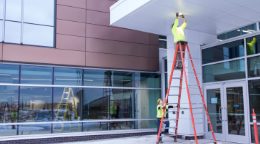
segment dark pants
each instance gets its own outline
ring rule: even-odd
[[[175,67],[177,69],[182,69],[182,65],[181,52],[181,48],[183,52],[183,56],[184,58],[185,47],[186,49],[187,42],[183,41],[180,41],[175,44],[180,46],[177,54],[177,60],[176,58],[177,61]]]
[[[158,134],[161,120],[160,118],[157,118],[157,134]],[[162,141],[162,139],[161,135],[162,131],[161,130],[160,137],[160,141]]]

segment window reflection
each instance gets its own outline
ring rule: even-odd
[[[247,44],[246,42],[247,48],[247,55],[250,55],[260,53],[260,45],[257,43],[260,43],[260,36],[253,36],[255,37],[247,38],[246,40]]]
[[[109,98],[112,92],[111,89],[107,88],[102,89],[100,88],[92,88],[94,89],[89,88],[85,88],[84,90],[83,103],[83,118],[86,119],[107,119],[109,114],[108,111],[108,106]]]
[[[54,28],[52,27],[44,26],[29,24],[24,24],[23,27],[23,44],[37,45],[48,46],[50,47],[53,46],[54,40]]]
[[[65,87],[63,88],[54,88],[54,100],[53,104],[54,108],[54,117],[55,121],[61,121],[59,120],[65,121],[76,120],[80,120],[81,116],[81,105],[80,105],[82,94],[82,89],[80,88],[75,88]]]
[[[15,22],[5,21],[5,36],[4,39],[5,37],[4,41],[6,42],[15,43],[21,43],[21,23]]]
[[[233,42],[217,46],[216,46],[212,48],[207,48],[202,50],[202,58],[203,64],[214,62],[231,59],[244,56],[244,42],[243,40],[240,40]]]
[[[16,65],[0,64],[0,82],[3,83],[19,83],[19,67],[20,66]]]
[[[21,16],[22,0],[6,0],[6,19],[9,20],[17,21],[21,21]]]
[[[4,0],[0,0],[0,19],[3,19],[4,17]]]
[[[84,70],[84,85],[89,86],[112,86],[112,71],[95,70]]]
[[[21,66],[21,83],[32,84],[52,84],[52,68],[50,67],[33,66],[27,65],[23,65],[25,66]]]
[[[19,114],[19,122],[37,122],[52,121],[52,90],[51,88],[39,87],[21,87],[20,89],[20,93]],[[50,133],[51,129],[50,124],[45,124],[47,125],[35,125],[29,126],[27,125],[19,127],[19,134],[33,134]]]
[[[161,79],[159,74],[151,73],[142,73],[140,74],[141,78],[140,85],[141,87],[152,88],[159,88],[161,87],[160,82]]]
[[[17,122],[17,118],[18,102],[18,87],[14,86],[0,86],[0,123],[13,123]],[[5,126],[0,126],[0,135],[3,136],[14,135],[16,134],[17,126],[15,125],[9,125]]]
[[[40,24],[53,26],[54,24],[54,8],[55,4],[53,0],[43,0],[45,1],[39,0],[24,0],[24,21],[30,23]]]
[[[256,56],[258,57],[254,57],[248,58],[248,76],[251,77],[256,77],[260,76],[260,56]]]
[[[242,60],[236,60],[222,63],[211,65],[203,66],[203,81],[206,82],[211,82],[228,80],[245,78],[245,68],[244,59],[240,59]]]
[[[0,42],[3,42],[3,29],[2,31],[3,26],[3,22],[0,18]]]
[[[258,123],[260,120],[260,81],[259,79],[257,80],[250,80],[248,84],[249,92],[250,109],[251,110],[254,108],[254,109],[256,113]],[[250,117],[251,121],[252,123],[252,117]],[[252,111],[250,111],[251,114]]]
[[[120,87],[133,87],[133,73],[123,72],[119,72],[115,71],[113,74],[113,86]]]
[[[54,84],[59,85],[80,85],[81,87],[82,83],[82,70],[80,69],[64,68],[54,68]]]

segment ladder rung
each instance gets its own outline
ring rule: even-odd
[[[174,129],[177,127],[166,127],[163,129],[172,129],[170,128]]]
[[[171,86],[169,87],[179,88],[181,86]]]

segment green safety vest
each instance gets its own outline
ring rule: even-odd
[[[184,30],[186,28],[187,24],[185,21],[180,27],[178,27],[179,23],[178,17],[177,19],[176,17],[174,24],[172,28],[172,33],[174,37],[174,43],[176,43],[180,41],[186,41]]]
[[[252,37],[254,38],[249,42],[247,44],[247,54],[251,55],[249,54],[255,54],[255,48],[257,40],[256,37]]]
[[[161,105],[157,105],[157,118],[162,118],[163,116],[163,106]],[[166,115],[166,113],[168,109],[168,105],[166,105],[166,110],[164,114],[164,118]]]

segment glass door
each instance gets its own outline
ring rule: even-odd
[[[233,83],[225,84],[224,87],[224,96],[226,101],[224,107],[225,117],[223,122],[224,122],[226,134],[226,140],[229,141],[243,143],[249,143],[249,135],[248,131],[249,125],[247,107],[248,109],[248,105],[246,105],[247,99],[245,91],[245,85],[242,81],[241,83]]]
[[[208,86],[204,87],[204,91],[207,102],[208,111],[211,119],[212,124],[217,140],[229,142],[246,143],[250,143],[249,132],[248,106],[247,102],[248,100],[246,96],[245,82],[240,82],[232,83],[221,83]],[[212,138],[209,127],[207,125],[207,130],[208,132],[206,136],[209,138]]]
[[[210,117],[214,132],[215,132],[216,137],[218,140],[222,140],[225,139],[224,130],[223,131],[224,123],[222,123],[223,119],[222,106],[224,102],[222,91],[222,86],[220,85],[213,85],[211,86],[207,86],[205,89],[205,94],[207,101],[208,112]],[[207,137],[212,138],[212,136],[210,132],[209,126],[207,126],[207,131],[210,133],[207,133]]]

